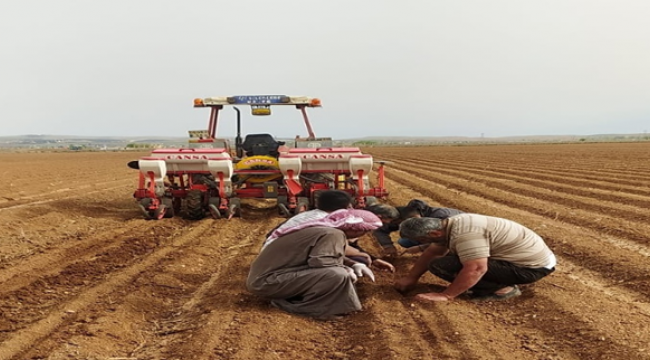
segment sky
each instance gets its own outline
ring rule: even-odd
[[[193,108],[193,98],[238,95],[302,95],[320,98],[324,107],[308,110],[315,134],[340,139],[370,136],[474,136],[575,135],[642,133],[650,129],[650,0],[464,0],[460,1],[420,0],[357,0],[353,1],[265,0],[116,0],[106,1],[68,0],[3,1],[0,7],[0,136],[35,134],[101,136],[187,136],[187,130],[207,129],[209,108]],[[272,116],[254,117],[242,107],[242,133],[271,133],[279,137],[307,134],[299,112],[292,108],[273,108]],[[219,122],[218,136],[235,136],[235,111],[226,107]]]

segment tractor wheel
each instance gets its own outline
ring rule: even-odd
[[[295,211],[295,215],[309,210],[310,208],[310,203],[309,198],[305,197],[298,197]]]
[[[205,218],[205,210],[203,205],[204,193],[200,190],[191,190],[187,192],[186,199],[186,215],[188,219],[195,220],[199,220]]]
[[[209,202],[208,209],[213,219],[219,219],[222,217],[219,208],[220,202],[220,198],[218,197],[210,197]]]
[[[181,212],[182,208],[182,198],[178,197],[174,197],[172,200],[173,207],[172,205],[172,207],[175,213],[179,214]]]
[[[164,206],[164,218],[170,218],[174,217],[175,213],[174,207],[173,204],[173,200],[170,198],[164,198],[163,197],[161,206]]]

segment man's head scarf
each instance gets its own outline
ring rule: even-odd
[[[270,236],[274,238],[289,234],[305,228],[314,227],[328,227],[342,230],[357,231],[371,231],[377,229],[383,225],[380,219],[374,214],[366,210],[354,209],[341,209],[333,212],[322,218],[306,221],[295,225],[295,226],[278,229]]]

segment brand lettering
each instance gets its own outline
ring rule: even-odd
[[[344,156],[341,154],[305,154],[300,157],[303,159],[309,160],[314,159],[344,159]]]
[[[176,155],[168,155],[167,154],[166,159],[180,160],[205,160],[209,159],[207,155],[193,154],[180,154]]]
[[[265,159],[249,159],[251,160],[247,160],[243,161],[243,164],[247,165],[259,163],[264,163],[270,165],[275,165],[275,162],[271,160]]]

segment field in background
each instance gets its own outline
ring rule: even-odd
[[[365,310],[340,322],[319,322],[286,314],[247,293],[244,287],[248,267],[259,250],[264,233],[283,220],[263,201],[246,201],[242,219],[189,221],[179,218],[143,221],[131,196],[137,182],[137,173],[125,164],[144,154],[119,152],[0,153],[0,315],[0,359],[489,359],[650,359],[650,211],[650,146],[646,143],[587,143],[583,144],[555,144],[366,148],[378,160],[387,160],[387,187],[391,192],[389,203],[400,205],[415,197],[437,205],[516,220],[540,233],[559,257],[558,271],[534,285],[523,287],[524,296],[502,303],[473,303],[462,299],[450,303],[418,304],[392,290],[393,275],[378,272],[376,284],[363,280],[357,285]],[[414,293],[439,288],[445,283],[427,274]],[[404,273],[416,258],[404,255],[395,262],[399,273]],[[372,239],[363,238],[364,247],[379,253]]]
[[[21,136],[0,136],[0,152],[7,151],[11,152],[28,151],[69,151],[144,151],[151,148],[169,148],[188,147],[188,137],[109,137],[85,136],[45,135],[23,135]],[[334,139],[335,146],[429,146],[444,144],[470,144],[475,145],[492,144],[571,143],[612,142],[650,142],[650,136],[646,133],[638,133],[636,134],[606,134],[584,135],[540,135],[497,137],[450,137],[423,136],[419,137],[401,137],[381,136],[350,139]],[[295,138],[276,138],[290,144]],[[226,137],[233,148],[235,143],[235,137]]]

